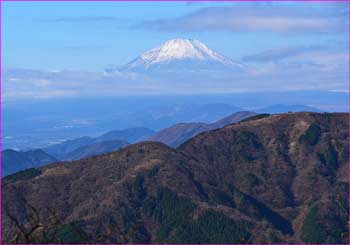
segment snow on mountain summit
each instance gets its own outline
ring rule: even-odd
[[[141,57],[144,60],[149,62],[150,64],[167,62],[174,59],[197,59],[202,60],[209,59],[213,59],[224,62],[226,61],[223,58],[210,49],[205,45],[197,40],[179,39],[174,39],[166,42],[161,46],[144,53]]]
[[[211,66],[213,65],[225,67],[239,67],[240,65],[225,57],[217,53],[198,40],[186,39],[174,39],[166,41],[162,46],[147,51],[137,58],[124,66],[121,70],[146,70],[157,67],[158,68],[176,64],[178,68],[180,64],[184,68],[189,68],[193,69],[195,67],[203,68],[205,66]]]

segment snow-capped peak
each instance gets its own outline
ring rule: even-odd
[[[123,69],[129,70],[127,69],[143,68],[147,70],[149,68],[156,65],[167,64],[175,62],[187,61],[192,61],[202,63],[211,63],[220,64],[227,67],[233,66],[236,67],[240,66],[240,65],[225,57],[217,53],[198,40],[186,39],[173,39],[167,41],[162,45],[158,47],[145,52],[140,56],[136,59],[124,66]]]

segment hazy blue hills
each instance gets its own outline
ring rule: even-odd
[[[103,98],[89,98],[57,100],[38,101],[6,103],[3,107],[4,122],[3,133],[4,131],[3,144],[6,148],[26,150],[30,149],[43,148],[51,144],[56,144],[65,140],[78,138],[84,136],[90,136],[94,137],[98,136],[102,133],[117,129],[138,128],[148,128],[156,131],[180,122],[213,122],[235,112],[241,111],[244,109],[234,105],[234,101],[227,103],[227,101],[217,101],[217,96],[212,97],[202,96],[158,96],[152,97],[148,96],[136,96],[128,98],[118,98],[113,97]],[[132,143],[135,139],[126,141]],[[56,112],[52,116],[52,111]]]
[[[87,157],[112,152],[130,144],[145,140],[158,141],[166,144],[172,147],[176,147],[193,137],[203,132],[223,127],[230,124],[238,122],[248,117],[256,115],[256,113],[244,111],[236,112],[240,108],[224,103],[214,103],[201,106],[191,106],[187,108],[184,106],[175,107],[167,106],[158,107],[158,109],[148,111],[152,116],[153,120],[159,120],[166,124],[172,125],[164,128],[157,132],[145,127],[135,127],[122,130],[113,130],[96,137],[91,137],[85,136],[72,139],[37,150],[24,151],[4,150],[2,159],[3,167],[3,175],[5,175],[28,168],[41,166],[52,162],[66,160],[76,160]],[[256,112],[273,114],[276,113],[304,111],[321,111],[316,108],[302,105],[289,105],[277,104],[256,110]],[[227,115],[233,113],[229,116],[223,118],[221,115]],[[183,123],[170,123],[175,121]],[[216,121],[213,123],[208,123],[208,121]],[[216,120],[209,120],[214,118]]]
[[[131,128],[123,130],[118,130],[110,131],[95,138],[86,136],[68,140],[61,143],[49,146],[42,149],[38,149],[26,151],[18,151],[9,149],[2,151],[2,156],[3,176],[19,171],[30,168],[37,167],[50,163],[63,160],[76,160],[91,156],[97,155],[114,151],[119,149],[131,143],[145,139],[155,133],[150,129],[139,127],[141,128]]]
[[[5,176],[16,172],[25,169],[35,167],[39,167],[43,165],[57,161],[57,159],[40,149],[38,149],[27,151],[18,151],[10,149],[2,150],[2,169],[3,167],[2,175]]]
[[[65,141],[59,144],[55,144],[45,148],[43,148],[44,151],[54,156],[59,159],[63,158],[65,155],[79,148],[93,143],[93,138],[85,136],[83,137],[82,137]]]
[[[106,141],[114,140],[117,139],[126,141],[130,143],[138,142],[147,138],[156,132],[152,130],[147,128],[142,127],[138,127],[136,128],[130,128],[122,130],[116,130],[110,131],[96,138],[95,137],[95,142]]]
[[[180,145],[191,138],[203,132],[216,129],[221,128],[230,124],[236,123],[242,120],[251,117],[257,114],[254,112],[245,111],[241,112],[238,112],[217,121],[213,123],[204,123],[200,122],[196,123],[179,123],[167,128],[161,130],[148,139],[151,141],[156,141],[161,142],[167,145],[172,147],[176,147]]]
[[[41,166],[58,161],[67,160],[76,160],[92,156],[98,155],[115,151],[119,149],[128,145],[129,143],[125,141],[121,140],[115,140],[95,142],[91,142],[91,138],[87,137],[82,137],[77,139],[69,141],[70,145],[65,141],[64,147],[60,147],[60,153],[56,153],[57,158],[53,156],[41,149],[38,149],[26,151],[19,151],[8,149],[2,151],[2,158],[3,176],[27,169]],[[65,152],[63,151],[69,149],[75,149],[70,151]]]
[[[87,145],[86,146],[82,146],[73,151],[66,154],[62,160],[77,160],[88,157],[98,155],[115,151],[123,147],[128,145],[128,142],[120,140],[113,140],[109,141],[103,141]]]
[[[155,132],[149,129],[140,127],[141,128],[131,128],[123,130],[118,130],[110,131],[102,135],[95,138],[85,136],[78,138],[65,141],[59,144],[52,145],[43,149],[44,151],[61,160],[78,159],[82,157],[94,155],[97,153],[104,153],[112,151],[126,145],[146,138],[152,135]],[[79,154],[79,150],[83,151]]]
[[[57,161],[70,160],[75,160],[106,153],[112,152],[124,147],[129,144],[145,140],[159,141],[173,147],[177,147],[187,140],[202,132],[223,127],[241,120],[257,114],[253,112],[238,112],[223,118],[213,123],[182,123],[176,124],[168,128],[156,132],[150,129],[143,127],[130,128],[122,130],[113,130],[96,137],[90,137],[86,136],[68,140],[61,143],[49,146],[42,149],[26,151],[4,150],[2,161],[3,167],[3,175],[5,175],[33,167],[37,167]],[[196,119],[206,121],[208,120],[210,112],[215,110],[217,115],[223,114],[227,111],[231,110],[235,111],[237,108],[224,104],[211,104],[204,107],[200,107]]]

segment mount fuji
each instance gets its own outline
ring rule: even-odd
[[[167,41],[160,46],[147,51],[135,59],[118,69],[121,72],[193,72],[202,71],[225,70],[240,69],[242,65],[214,51],[198,40],[186,39],[173,39]]]

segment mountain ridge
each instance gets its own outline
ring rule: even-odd
[[[1,155],[2,159],[1,159],[3,171],[2,169],[2,175],[5,176],[27,168],[38,167],[50,163],[57,161],[57,159],[40,149],[36,149],[25,151],[18,151],[10,149],[3,150]]]
[[[348,113],[288,113],[256,118],[211,131],[201,133],[176,149],[171,148],[159,142],[142,142],[128,146],[118,151],[77,161],[49,165],[17,175],[13,175],[3,180],[4,203],[3,236],[4,241],[10,241],[17,233],[12,219],[25,220],[25,214],[34,213],[29,206],[34,206],[39,214],[38,219],[43,225],[44,231],[54,229],[59,231],[56,238],[63,242],[130,243],[346,243],[347,236],[348,198],[347,162],[348,156]],[[54,210],[63,224],[50,223],[50,210]],[[34,238],[39,240],[42,233],[38,232]],[[20,233],[19,241],[26,241]]]
[[[154,133],[154,131],[147,128],[141,127],[137,127],[133,128],[129,128],[122,130],[115,130],[109,131],[97,137],[90,137],[86,136],[68,140],[61,143],[49,146],[42,149],[51,155],[52,155],[58,159],[63,160],[70,159],[69,155],[73,152],[82,147],[88,147],[95,144],[95,145],[102,142],[113,141],[119,140],[125,142],[119,142],[123,144],[119,144],[115,145],[125,145],[145,138]]]
[[[158,141],[166,144],[172,147],[177,147],[186,141],[195,136],[203,132],[220,128],[233,123],[236,123],[244,119],[257,115],[255,112],[243,111],[241,112],[237,112],[216,121],[212,123],[202,123],[200,122],[196,123],[192,122],[188,123],[179,123],[166,128],[159,131],[147,139],[153,141]]]

